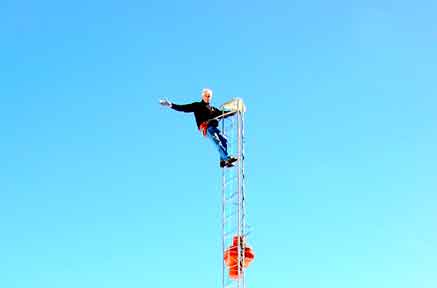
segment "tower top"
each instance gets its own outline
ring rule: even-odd
[[[235,98],[231,100],[227,102],[226,102],[220,106],[221,109],[233,111],[242,112],[246,112],[246,107],[242,99],[240,98]]]

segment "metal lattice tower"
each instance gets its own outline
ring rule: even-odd
[[[238,161],[234,163],[234,167],[222,169],[222,238],[223,258],[226,249],[230,247],[233,243],[234,236],[243,236],[246,241],[249,233],[249,227],[246,222],[245,187],[245,169],[244,165],[245,155],[244,145],[245,141],[244,116],[246,109],[242,99],[236,98],[222,105],[221,108],[226,110],[237,111],[235,114],[222,120],[221,125],[222,131],[228,140],[228,150],[229,154],[238,158]],[[242,266],[244,262],[245,255],[240,247],[240,243],[238,243],[238,271],[241,271],[238,279],[232,279],[228,274],[228,269],[223,260],[222,280],[223,288],[246,288],[245,275],[245,270]]]

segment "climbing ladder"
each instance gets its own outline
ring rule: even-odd
[[[243,236],[246,241],[251,228],[247,225],[246,218],[246,212],[245,199],[246,195],[245,186],[245,170],[244,163],[245,157],[244,142],[245,144],[244,116],[246,109],[242,99],[236,98],[222,105],[220,108],[229,111],[237,111],[232,116],[225,118],[221,121],[221,130],[228,140],[228,149],[229,155],[236,156],[239,160],[234,163],[234,167],[222,169],[222,239],[223,257],[225,257],[226,250],[233,245],[233,241],[234,237],[238,236],[238,243],[237,247],[238,251],[237,271],[240,271],[237,279],[229,275],[229,267],[223,262],[222,278],[223,288],[246,288],[245,271],[242,266],[245,260],[242,245],[240,245],[240,236]]]

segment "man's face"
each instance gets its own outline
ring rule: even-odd
[[[204,91],[202,95],[202,98],[204,102],[209,103],[212,97],[212,96],[209,91]]]

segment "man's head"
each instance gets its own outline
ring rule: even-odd
[[[203,90],[202,88],[202,100],[207,103],[209,103],[212,97],[212,90],[208,88],[204,88]]]

